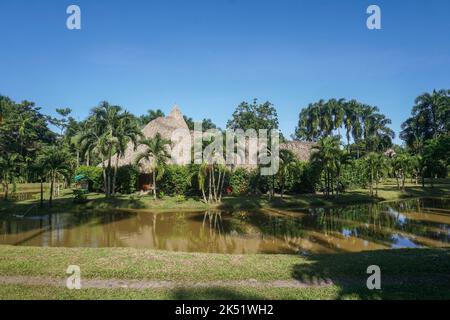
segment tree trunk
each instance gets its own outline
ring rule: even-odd
[[[40,206],[42,209],[44,200],[43,197],[43,179],[44,178],[40,177]]]
[[[116,186],[116,181],[118,166],[119,160],[119,158],[118,154],[116,158],[116,162],[115,164],[113,177],[112,186],[112,192],[113,196],[115,196],[116,190],[115,192]]]
[[[211,171],[210,171],[208,179],[209,183],[208,198],[208,202],[211,202],[212,198],[212,192],[211,188],[212,184],[212,180],[211,173],[212,175]]]
[[[7,182],[3,184],[4,186],[4,200],[6,201],[8,200],[8,196],[9,188],[8,182]]]
[[[107,169],[107,177],[108,191],[107,196],[110,197],[112,192],[111,187],[111,165],[112,151],[110,148],[109,153],[109,155]]]
[[[52,173],[50,177],[50,191],[49,204],[51,208],[52,205],[53,198],[54,184],[54,174]]]
[[[105,195],[107,198],[108,194],[108,189],[107,176],[106,169],[103,156],[101,157],[103,173],[104,185],[104,189]]]
[[[154,200],[157,200],[157,196],[156,181],[156,169],[154,169],[153,172],[153,186]]]
[[[225,179],[226,172],[225,170],[227,169],[224,169],[223,176],[222,174],[222,179],[219,191],[219,201],[220,203],[222,198],[223,192],[224,181]]]
[[[212,168],[212,177],[213,193],[213,198],[215,202],[217,202],[216,185],[215,177],[215,173],[214,166]]]
[[[206,204],[208,202],[206,196],[204,188],[204,186],[202,186],[201,189],[204,201]]]

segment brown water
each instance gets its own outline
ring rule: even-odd
[[[35,246],[81,247],[124,247],[147,248],[174,251],[228,253],[242,254],[251,253],[304,253],[347,252],[408,247],[450,247],[450,201],[435,199],[414,199],[399,202],[351,206],[329,209],[310,209],[294,212],[272,210],[255,212],[239,211],[230,213],[217,211],[188,213],[153,213],[144,211],[126,210],[107,212],[64,213],[41,216],[23,216],[18,213],[0,217],[0,244]]]

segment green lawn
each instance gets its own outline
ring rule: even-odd
[[[326,255],[313,255],[306,257],[294,255],[239,255],[180,253],[128,248],[107,248],[101,249],[83,248],[40,248],[0,246],[0,276],[36,276],[62,279],[66,277],[65,270],[70,264],[80,265],[83,279],[126,279],[178,281],[179,285],[175,288],[142,289],[83,289],[79,291],[70,291],[62,287],[37,286],[12,284],[0,286],[0,296],[4,298],[70,298],[107,299],[126,298],[177,299],[181,298],[192,299],[226,298],[247,299],[419,299],[433,298],[450,299],[450,249],[408,249]],[[252,279],[256,281],[287,280],[316,281],[322,279],[331,279],[335,285],[322,287],[300,288],[270,288],[232,287],[227,286],[226,281]],[[382,291],[371,291],[366,288],[366,268],[372,264],[380,265],[382,275]],[[223,281],[223,285],[204,288],[190,287],[190,284],[204,281]]]
[[[38,199],[16,202],[5,202],[0,200],[0,213],[25,212],[32,207],[35,213],[52,211],[56,212],[78,210],[123,208],[134,209],[145,209],[154,211],[187,210],[196,211],[210,208],[230,210],[246,210],[268,208],[278,208],[294,210],[309,207],[323,207],[393,200],[415,197],[435,196],[450,197],[450,181],[442,180],[432,188],[427,185],[426,189],[408,182],[404,191],[398,189],[393,181],[389,181],[379,186],[378,197],[371,197],[365,189],[351,190],[341,194],[337,197],[326,198],[321,194],[287,195],[282,198],[277,196],[271,200],[266,196],[229,196],[224,198],[221,204],[215,205],[204,204],[198,197],[193,197],[180,201],[173,197],[165,197],[156,201],[150,196],[141,196],[137,194],[127,195],[119,195],[113,198],[106,199],[103,194],[93,193],[89,194],[87,203],[81,204],[74,204],[72,190],[64,190],[61,197],[54,199],[54,206],[50,209],[46,201],[44,209],[40,209]]]
[[[68,265],[80,265],[83,279],[107,279],[177,281],[177,288],[139,289],[104,289],[96,288],[73,291],[64,288],[44,285],[6,284],[0,285],[0,298],[11,299],[189,299],[407,299],[450,299],[450,249],[405,249],[399,250],[302,256],[294,255],[241,255],[182,253],[126,248],[49,248],[0,246],[0,276],[31,276],[64,279]],[[55,199],[52,209],[47,204],[40,210],[38,200],[15,202],[0,202],[0,214],[23,212],[31,209],[33,213],[55,211],[53,212],[122,208],[144,209],[153,211],[174,210],[204,210],[212,207],[230,210],[282,208],[292,210],[314,206],[329,206],[399,199],[410,197],[429,196],[450,197],[450,184],[446,181],[430,189],[408,184],[405,191],[398,190],[392,181],[381,186],[377,198],[370,197],[366,190],[353,190],[343,194],[338,198],[326,198],[321,195],[305,195],[278,197],[271,201],[266,197],[226,197],[219,206],[209,206],[194,197],[181,202],[169,197],[155,201],[149,196],[125,195],[106,200],[102,194],[90,194],[87,204],[74,204],[70,190],[66,190],[61,198]],[[334,285],[320,287],[298,288],[261,288],[227,286],[226,281],[251,281],[299,280],[304,281],[331,279]],[[378,264],[382,271],[382,291],[370,291],[365,286],[367,265]],[[222,281],[223,285],[198,288],[189,285],[199,281]]]

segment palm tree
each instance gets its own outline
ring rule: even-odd
[[[366,165],[366,173],[369,183],[369,187],[370,195],[373,196],[374,194],[374,184],[375,186],[375,196],[378,196],[378,184],[380,180],[383,176],[387,168],[387,161],[386,157],[382,154],[371,152],[365,157]]]
[[[336,183],[334,183],[337,178],[339,171],[340,161],[342,158],[342,151],[340,147],[340,141],[339,137],[330,136],[321,139],[315,147],[314,145],[313,151],[311,156],[311,160],[312,164],[318,166],[324,174],[325,186],[325,192],[328,197],[331,191],[332,194]]]
[[[350,139],[353,127],[354,120],[358,117],[355,117],[355,113],[357,109],[358,103],[356,100],[352,100],[344,104],[343,110],[344,108],[344,119],[343,121],[346,132],[347,148],[347,152],[350,152]]]
[[[50,206],[52,205],[54,189],[54,184],[60,177],[64,177],[68,181],[70,177],[73,170],[73,162],[70,153],[66,150],[59,146],[53,145],[55,146],[49,146],[43,149],[41,154],[38,159],[38,163],[40,163],[43,169],[46,171],[50,181],[50,191],[49,202]]]
[[[116,161],[114,166],[114,170],[112,184],[112,194],[115,195],[115,190],[117,173],[118,169],[119,159],[124,156],[127,148],[128,142],[131,142],[135,151],[138,144],[138,138],[142,138],[143,136],[135,119],[129,112],[125,112],[121,115],[118,127],[116,128],[117,132],[117,138],[115,146],[116,154]]]
[[[136,148],[137,138],[140,133],[135,119],[129,112],[123,112],[121,106],[112,106],[107,102],[103,102],[91,111],[91,115],[87,121],[86,126],[79,140],[79,142],[82,147],[82,154],[89,154],[94,151],[100,156],[103,173],[105,195],[108,197],[114,194],[116,174],[118,163],[118,159],[123,153],[126,147],[127,142],[131,140]],[[112,166],[113,155],[117,153],[114,170]]]
[[[136,160],[135,160],[137,165],[143,159],[151,162],[152,166],[153,185],[154,197],[155,201],[157,198],[157,194],[156,181],[160,179],[164,172],[164,167],[168,160],[170,155],[167,150],[167,146],[170,142],[167,140],[163,139],[158,132],[155,137],[141,140],[139,145],[144,145],[146,148],[146,150],[138,154]]]
[[[160,117],[164,117],[165,115],[163,111],[159,109],[155,110],[148,110],[146,114],[139,117],[139,120],[142,126],[144,126],[146,125],[153,120],[158,118]]]
[[[16,153],[7,153],[3,154],[0,154],[0,182],[2,183],[4,191],[4,200],[8,200],[9,188],[9,184],[14,182],[15,177],[19,168],[19,162],[21,158],[20,154]]]
[[[281,149],[279,155],[280,162],[279,166],[278,177],[280,182],[281,190],[280,195],[282,199],[283,197],[286,183],[286,179],[289,174],[296,165],[297,167],[297,160],[296,156],[292,153],[292,151],[285,149]]]

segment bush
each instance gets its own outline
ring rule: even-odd
[[[257,169],[250,171],[249,184],[249,188],[251,193],[255,193],[257,194],[261,193],[263,194],[267,193],[270,188],[270,186],[271,180],[269,176],[264,176],[260,175],[260,171]]]
[[[186,199],[184,195],[176,195],[175,197],[175,201],[178,203],[184,202]]]
[[[119,167],[117,172],[116,183],[116,191],[123,194],[129,194],[134,193],[137,189],[139,174],[139,168],[135,165],[124,165],[126,166]]]
[[[192,192],[192,170],[193,170],[191,166],[169,165],[165,168],[163,176],[159,182],[159,190],[163,192],[168,195],[183,195],[188,194]]]
[[[243,195],[248,193],[250,189],[250,172],[247,170],[243,168],[237,168],[237,169],[231,172],[230,179],[230,185],[232,188],[233,194],[238,195]]]
[[[340,181],[344,189],[364,188],[367,187],[368,183],[366,175],[364,174],[365,170],[365,166],[364,159],[358,159],[352,160],[348,163],[343,166],[342,165]]]
[[[101,168],[94,166],[79,166],[75,171],[75,176],[80,175],[84,175],[88,181],[89,188],[88,186],[88,188],[90,192],[99,192],[102,190],[103,186],[103,175],[102,168]]]
[[[82,203],[86,202],[87,198],[86,192],[83,190],[79,189],[75,189],[73,190],[74,200],[72,200],[76,203]]]

